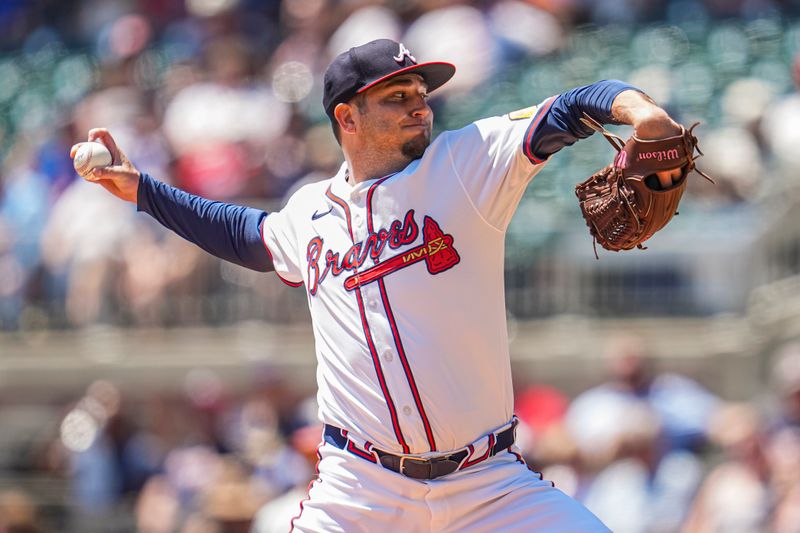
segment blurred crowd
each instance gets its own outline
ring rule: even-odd
[[[790,177],[800,166],[797,149],[800,96],[792,87],[799,70],[793,60],[800,47],[800,2],[789,0],[663,0],[659,1],[517,0],[421,0],[402,2],[387,0],[117,0],[34,1],[0,1],[0,331],[81,326],[99,322],[140,325],[209,322],[203,307],[191,303],[212,297],[230,285],[218,266],[104,191],[77,178],[68,157],[69,148],[95,126],[109,127],[136,166],[157,178],[211,198],[274,208],[302,182],[328,177],[342,160],[321,105],[321,76],[330,59],[350,46],[380,37],[399,39],[421,59],[444,58],[457,64],[458,74],[433,100],[439,127],[457,128],[477,118],[531,105],[574,85],[615,77],[640,85],[682,121],[702,120],[703,169],[718,180],[717,186],[696,184],[686,212],[731,209],[781,194],[794,186]],[[554,158],[526,196],[510,231],[518,253],[534,254],[529,243],[553,240],[557,227],[580,224],[571,188],[608,156],[607,149],[587,146]],[[169,305],[189,301],[180,311]]]
[[[800,165],[800,60],[800,1],[794,0],[382,0],[1,0],[0,5],[0,331],[89,326],[100,323],[134,326],[204,324],[237,320],[238,306],[224,304],[241,291],[271,302],[262,278],[216,262],[99,188],[76,177],[67,154],[96,125],[109,128],[132,161],[157,178],[206,197],[274,209],[303,182],[329,177],[342,159],[321,106],[321,75],[332,57],[351,46],[384,36],[402,41],[420,59],[446,59],[458,65],[458,75],[432,99],[439,128],[456,128],[480,117],[526,107],[567,88],[605,78],[620,78],[642,87],[681,121],[703,120],[701,168],[717,179],[716,187],[695,184],[683,218],[698,212],[701,224],[723,211],[732,215],[793,192]],[[47,445],[26,443],[2,464],[6,473],[63,480],[63,488],[0,487],[0,533],[126,531],[199,533],[284,531],[313,475],[320,432],[314,402],[279,379],[266,379],[244,392],[228,390],[212,373],[191,372],[183,391],[145,395],[99,380],[81,398],[66,400],[55,425],[44,424]],[[800,348],[791,344],[775,355],[771,391],[747,403],[728,403],[686,376],[656,370],[640,344],[630,338],[610,349],[608,381],[573,398],[543,384],[522,387],[518,396],[519,442],[530,465],[590,507],[617,532],[800,531]],[[525,242],[551,240],[567,218],[580,226],[571,188],[608,156],[607,145],[597,150],[588,146],[554,158],[525,197],[515,224],[525,223]],[[756,226],[723,219],[744,234]],[[0,445],[14,440],[4,425]],[[265,317],[263,307],[247,316]]]
[[[322,429],[316,419],[316,402],[274,374],[263,376],[244,392],[233,390],[211,372],[196,370],[187,374],[183,391],[144,395],[122,391],[109,381],[92,382],[83,396],[60,407],[54,404],[51,421],[34,430],[35,439],[8,425],[17,437],[1,439],[0,458],[16,457],[15,471],[22,481],[44,477],[63,482],[55,488],[22,484],[0,490],[0,532],[163,533],[285,533],[314,475]],[[516,397],[517,442],[530,468],[585,504],[616,533],[800,532],[800,342],[779,346],[772,359],[769,389],[747,402],[727,402],[685,375],[656,368],[651,354],[640,338],[626,336],[611,340],[606,351],[607,374],[599,384],[571,398],[552,386],[531,383],[520,387]]]
[[[641,339],[628,337],[615,340],[608,352],[608,381],[569,400],[560,392],[549,387],[533,387],[523,391],[517,401],[517,411],[524,420],[522,444],[532,464],[543,469],[543,476],[562,490],[578,498],[616,533],[653,532],[800,532],[800,344],[786,344],[775,354],[769,393],[748,402],[725,402],[695,381],[678,373],[656,370]]]
[[[2,453],[3,469],[16,470],[19,486],[0,491],[0,532],[74,532],[209,533],[250,531],[257,514],[269,527],[259,527],[257,531],[285,531],[312,476],[322,428],[317,421],[316,401],[296,392],[294,387],[273,374],[261,376],[244,391],[234,390],[211,371],[193,370],[187,374],[182,390],[150,393],[124,392],[110,381],[98,380],[89,385],[82,397],[52,407],[45,423],[33,436],[5,437]],[[37,476],[51,479],[49,485],[25,486],[26,481]],[[14,431],[14,424],[4,417],[5,431]]]

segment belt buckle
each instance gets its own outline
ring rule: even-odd
[[[414,479],[430,479],[431,469],[432,467],[430,461],[421,459],[411,456],[405,455],[400,456],[399,473],[407,477]],[[428,467],[427,474],[424,478],[418,477],[406,472],[406,461],[408,460],[415,464],[424,465]]]
[[[408,477],[410,477],[405,471],[405,461],[408,459],[413,459],[414,458],[406,455],[401,455],[400,458],[399,469],[399,473]]]

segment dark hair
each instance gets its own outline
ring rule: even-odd
[[[346,103],[353,105],[358,109],[360,114],[366,113],[366,101],[364,92],[357,94]],[[334,136],[338,144],[341,146],[341,130],[337,120],[336,120],[335,116],[330,118]]]

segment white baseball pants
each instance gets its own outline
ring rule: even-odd
[[[292,522],[290,531],[300,533],[350,533],[431,532],[444,533],[545,532],[549,533],[606,532],[611,531],[587,509],[532,471],[512,451],[504,451],[479,464],[430,481],[412,479],[365,460],[325,442],[319,449],[318,477],[310,486],[308,498],[302,502],[299,514]]]

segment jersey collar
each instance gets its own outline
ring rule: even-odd
[[[380,176],[376,178],[368,179],[356,184],[352,184],[347,181],[348,170],[347,163],[343,162],[337,174],[332,179],[330,187],[331,192],[338,197],[349,201],[351,197],[355,193],[365,194],[368,189],[378,180],[388,176]],[[394,173],[387,175],[390,176],[398,173]]]
[[[348,171],[347,163],[343,162],[339,170],[333,178],[330,187],[332,193],[340,198],[349,198],[350,194],[355,190],[354,187],[347,182],[346,178]]]

